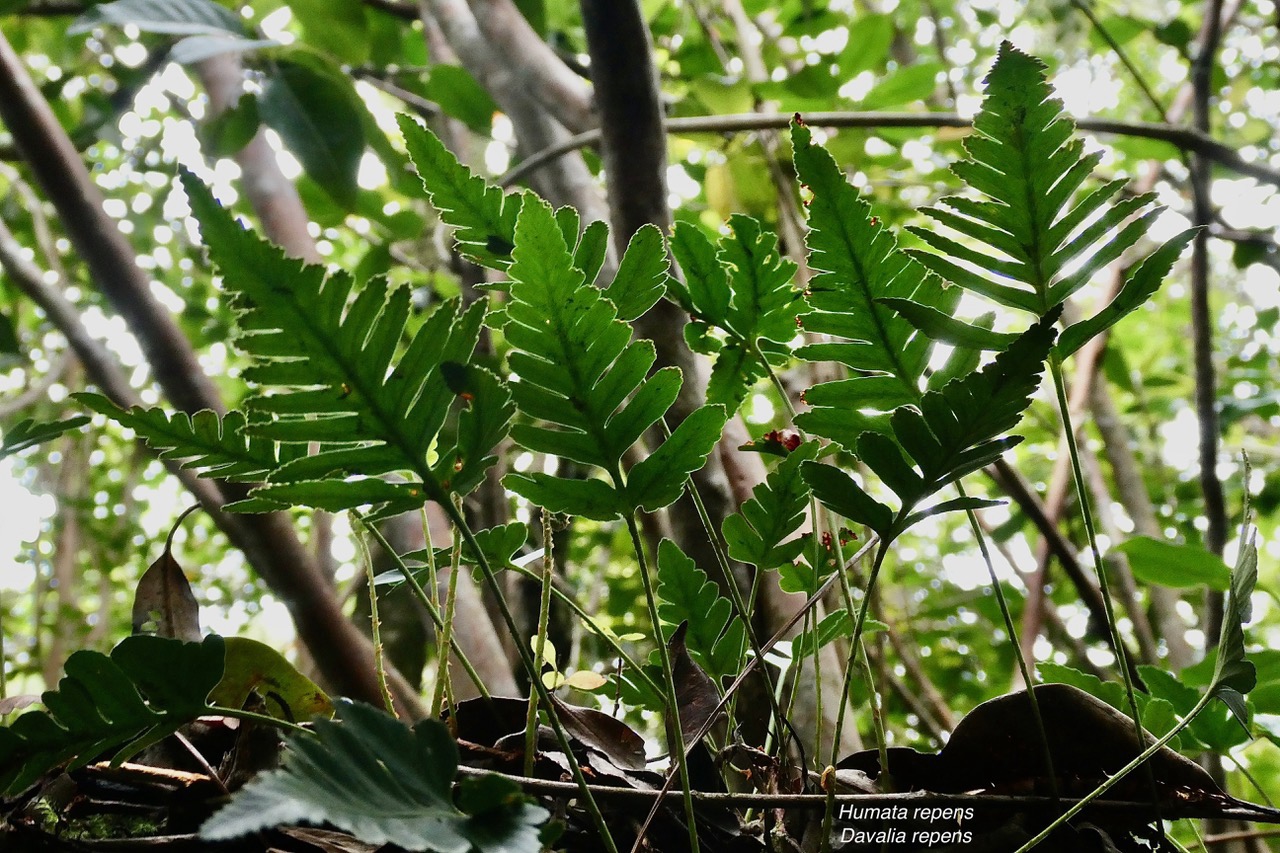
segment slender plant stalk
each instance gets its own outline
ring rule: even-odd
[[[428,594],[376,525],[369,522],[357,513],[353,513],[367,532],[376,539],[390,557],[419,602],[423,606],[437,631],[443,634],[444,620],[434,602],[432,596]],[[493,698],[476,670],[455,638],[450,638],[448,647],[442,645],[455,656],[482,698],[488,700]],[[434,566],[434,557],[429,556],[429,569]],[[430,556],[431,544],[428,539],[428,551]]]
[[[1061,796],[1049,740],[1034,687],[1036,682],[1022,650],[1017,629],[1014,624],[1011,611],[997,575],[984,532],[974,509],[967,509],[966,515],[977,542],[992,583],[994,593],[996,597],[1024,684],[1041,743],[1044,764],[1050,783],[1050,789],[1055,799]],[[961,482],[957,480],[955,486],[959,497],[965,498],[966,494]]]
[[[540,680],[540,668],[533,659],[531,650],[527,644],[519,642],[519,629],[493,569],[461,512],[449,500],[440,503],[476,559],[506,628],[511,636],[523,666],[547,711],[547,716],[560,747],[564,754],[572,776],[582,795],[582,805],[590,815],[607,853],[618,853],[617,845],[573,751],[570,739],[552,704],[550,695]]]
[[[535,659],[540,662],[544,661],[549,620],[554,563],[552,528],[549,514],[544,508],[541,513],[542,519],[543,551],[543,570],[541,581],[539,616],[537,625]],[[527,707],[524,771],[526,776],[532,776],[536,749],[537,727],[537,694],[531,687]]]
[[[375,669],[379,688],[385,709],[393,716],[398,718],[390,688],[387,680],[385,654],[380,635],[380,622],[378,606],[378,594],[371,554],[363,537],[357,537],[360,543],[362,560],[365,566],[370,605],[370,615],[371,637],[373,648]]]
[[[444,609],[440,648],[447,650],[454,644],[453,625],[456,609],[456,601],[458,578],[461,567],[461,554],[462,542],[456,536],[451,551],[448,596]],[[442,715],[446,694],[452,696],[450,656],[446,652],[439,660],[436,680],[431,707],[432,716],[438,718]]]
[[[692,781],[688,771],[687,753],[670,654],[662,635],[653,582],[634,514],[625,519],[638,562],[648,611],[654,630],[665,683],[666,701],[670,710],[670,750],[680,775],[684,799],[684,808],[692,853],[698,853],[699,849],[696,814],[692,796]],[[637,836],[636,845],[641,843],[643,837]]]
[[[1121,674],[1131,717],[1139,744],[1143,742],[1145,732],[1142,725],[1126,648],[1120,634],[1108,577],[1099,549],[1090,500],[1083,473],[1063,375],[1061,358],[1055,349],[1050,354],[1049,361],[1072,469],[1073,479],[1091,553],[1098,578],[1117,664]],[[1159,816],[1159,797],[1153,773],[1148,766],[1146,772],[1152,793],[1152,803]],[[1162,822],[1159,834],[1164,835]]]

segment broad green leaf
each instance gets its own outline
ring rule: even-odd
[[[497,269],[507,269],[514,244],[515,224],[525,196],[518,194],[507,195],[499,188],[490,185],[458,161],[435,135],[408,116],[400,115],[398,120],[410,156],[421,178],[428,199],[439,213],[443,221],[454,228],[459,251],[477,264]]]
[[[681,495],[690,474],[702,468],[721,435],[726,419],[724,407],[708,405],[697,409],[682,421],[663,444],[630,470],[625,492],[628,505],[652,512],[674,503]]]
[[[73,35],[87,32],[100,25],[132,25],[144,32],[175,35],[214,34],[244,35],[244,28],[238,16],[228,8],[210,0],[118,0],[92,6],[68,27],[68,34]]]
[[[282,42],[272,39],[246,39],[224,34],[220,35],[193,35],[185,37],[173,45],[168,54],[168,59],[180,65],[191,66],[208,59],[230,53],[243,54],[267,48],[280,46]],[[231,148],[226,153],[218,156],[229,156],[239,151],[243,146]],[[254,114],[253,133],[257,131],[257,118]],[[243,134],[244,125],[236,129]],[[202,128],[201,137],[205,136]]]
[[[201,124],[199,134],[202,149],[209,157],[225,157],[234,155],[243,149],[257,133],[260,125],[257,96],[246,92],[239,99],[235,105]]]
[[[289,0],[289,7],[295,20],[303,29],[306,41],[309,45],[329,54],[345,64],[358,65],[367,61],[369,56],[369,25],[364,5],[336,2],[329,0]]]
[[[616,307],[618,319],[628,322],[635,320],[646,312],[663,296],[668,275],[668,261],[661,231],[652,225],[645,225],[632,236],[613,280],[607,289],[606,294]],[[592,272],[587,281],[595,276]]]
[[[207,409],[189,416],[180,412],[170,413],[158,408],[146,409],[135,407],[128,410],[121,409],[102,395],[82,393],[76,395],[76,399],[125,427],[131,429],[164,459],[185,460],[184,467],[202,469],[202,476],[214,476],[234,482],[260,482],[283,461],[274,444],[245,434],[246,417],[243,413],[232,411],[221,417]]]
[[[38,423],[30,417],[4,430],[3,438],[0,442],[0,459],[7,457],[39,444],[47,442],[82,427],[90,422],[90,418],[83,416],[77,416],[53,422]]]
[[[899,68],[883,77],[859,102],[859,109],[870,111],[879,110],[927,101],[937,88],[939,75],[945,72],[945,68],[940,64],[933,61]]]
[[[1221,558],[1199,547],[1160,541],[1146,537],[1135,537],[1117,546],[1116,550],[1125,554],[1134,575],[1143,582],[1177,588],[1194,587],[1204,585],[1219,591],[1226,591],[1230,586],[1231,572]]]
[[[212,710],[207,699],[223,674],[224,651],[222,638],[212,634],[198,644],[140,634],[123,640],[109,656],[90,650],[75,651],[67,660],[57,689],[46,691],[41,698],[46,709],[28,711],[0,730],[0,794],[19,794],[49,770],[69,761],[71,768],[81,767],[110,750],[120,762]]]
[[[357,174],[365,146],[364,128],[361,103],[348,81],[335,70],[314,62],[278,61],[259,94],[260,114],[263,121],[278,133],[288,148],[298,159],[307,175],[346,210],[354,208],[358,191]]]
[[[797,558],[804,543],[798,538],[788,540],[802,525],[810,493],[801,475],[801,463],[815,458],[819,447],[815,441],[801,445],[789,453],[754,491],[752,498],[743,503],[738,512],[725,519],[722,529],[730,557],[764,570],[774,569]]]
[[[658,548],[658,613],[664,624],[664,637],[669,637],[672,629],[686,621],[689,626],[685,639],[688,651],[697,663],[716,681],[737,673],[740,668],[746,642],[745,627],[739,617],[732,612],[731,602],[721,595],[706,573],[673,542],[663,539]]]
[[[339,699],[336,721],[317,720],[313,735],[290,735],[283,768],[257,776],[201,826],[201,838],[218,842],[287,823],[330,823],[370,845],[393,843],[407,850],[440,853],[537,853],[541,848],[538,826],[549,816],[545,810],[527,803],[514,783],[495,777],[483,782],[471,782],[460,800],[476,812],[469,815],[454,805],[452,787],[458,764],[457,748],[445,724],[426,719],[411,729],[379,709]]]
[[[327,694],[285,658],[280,652],[264,643],[249,638],[232,636],[224,638],[225,662],[222,677],[210,695],[210,702],[223,707],[242,709],[251,694],[256,693],[264,702],[266,714],[291,722],[304,722],[320,717],[330,717],[333,713],[333,705]]]
[[[482,87],[472,74],[461,66],[433,63],[423,90],[425,97],[437,104],[445,114],[462,122],[473,132],[484,135],[490,134],[494,115],[499,109],[488,91]]]

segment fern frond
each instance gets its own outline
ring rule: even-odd
[[[727,339],[716,348],[716,358],[707,392],[707,399],[736,411],[753,384],[765,376],[767,365],[761,363],[757,353],[776,353],[771,364],[784,364],[787,351],[784,345],[796,336],[797,317],[807,311],[799,293],[791,285],[797,266],[779,253],[777,236],[764,231],[755,219],[737,214],[729,219],[730,232],[714,246],[694,225],[678,222],[673,237],[673,251],[685,275],[686,283],[673,281],[671,288],[674,297],[696,322],[722,330]]]
[[[663,623],[663,633],[666,638],[676,626],[687,621],[689,625],[686,641],[688,650],[696,662],[716,681],[737,673],[746,644],[746,633],[744,623],[733,613],[730,601],[719,594],[717,586],[708,577],[674,542],[663,539],[658,548],[658,612]]]
[[[482,302],[465,309],[457,300],[443,303],[412,336],[405,335],[410,306],[407,288],[392,289],[379,277],[358,289],[350,275],[340,272],[326,278],[322,267],[300,263],[237,224],[200,183],[184,174],[184,183],[211,255],[238,312],[238,347],[254,359],[244,374],[260,391],[245,402],[251,416],[244,430],[248,435],[289,445],[320,444],[319,453],[291,460],[267,474],[271,484],[253,493],[256,499],[340,509],[370,503],[371,495],[384,512],[402,511],[473,488],[494,459],[490,449],[504,436],[513,408],[504,385],[483,370],[469,365],[485,314]],[[397,471],[413,479],[405,484],[373,483],[370,478]],[[456,401],[462,411],[446,429]],[[359,471],[360,478],[347,478],[348,471]]]
[[[37,423],[34,419],[27,418],[4,430],[3,438],[0,442],[0,459],[7,457],[39,444],[52,440],[68,432],[79,429],[91,420],[83,415],[66,419],[52,422]]]
[[[513,349],[508,362],[519,380],[510,387],[517,407],[530,420],[513,427],[512,436],[527,449],[571,459],[599,469],[608,480],[566,481],[542,473],[509,475],[505,481],[514,491],[552,511],[611,519],[642,506],[651,511],[677,499],[690,471],[702,466],[724,423],[723,409],[705,407],[686,418],[662,446],[624,478],[621,457],[672,406],[683,382],[678,368],[664,368],[645,378],[656,357],[651,341],[631,342],[631,328],[618,318],[614,303],[589,283],[576,265],[564,232],[548,204],[531,197],[523,206],[516,227],[516,243],[504,332]]]
[[[813,409],[797,417],[797,424],[808,431],[836,441],[851,449],[861,431],[887,429],[887,413],[900,406],[917,403],[921,394],[921,379],[927,365],[933,341],[881,300],[893,298],[911,300],[950,317],[959,298],[959,290],[944,287],[941,281],[900,249],[891,233],[872,216],[870,206],[847,180],[831,155],[813,141],[809,129],[796,123],[792,128],[794,159],[800,180],[809,188],[809,264],[816,274],[811,281],[808,302],[812,311],[803,318],[806,331],[829,336],[833,341],[802,346],[797,354],[810,361],[836,361],[849,368],[852,378],[820,384],[806,392],[805,400]]]
[[[949,483],[993,461],[1021,439],[1000,436],[1016,426],[1040,383],[1057,332],[1053,328],[1061,309],[1053,309],[982,369],[923,395],[918,406],[900,406],[890,417],[891,435],[868,431],[859,436],[855,448],[860,459],[896,494],[902,504],[896,512],[873,498],[848,475],[836,467],[809,460],[802,465],[802,474],[820,503],[852,520],[867,525],[884,537],[889,539],[923,516],[949,511],[979,508],[990,503],[968,497],[944,503],[911,516],[913,508]]]
[[[422,181],[427,197],[444,222],[455,229],[454,237],[462,254],[479,265],[500,270],[508,268],[514,242],[515,223],[524,197],[518,193],[506,193],[500,188],[493,186],[461,164],[435,135],[409,116],[401,114],[397,117],[410,157]]]
[[[809,498],[809,491],[800,475],[800,463],[814,459],[818,449],[817,442],[808,442],[791,451],[755,489],[752,498],[743,503],[739,511],[725,519],[721,529],[731,558],[767,570],[776,568],[797,558],[804,544],[800,539],[785,540],[799,529],[803,521]]]
[[[955,239],[931,228],[910,228],[934,251],[913,251],[911,256],[946,280],[1000,304],[1041,316],[1070,297],[1098,272],[1137,245],[1161,211],[1151,193],[1113,201],[1127,182],[1115,179],[1087,191],[1083,189],[1102,156],[1088,153],[1048,82],[1044,64],[1004,43],[988,77],[985,101],[965,145],[969,158],[953,166],[953,172],[980,194],[980,198],[948,197],[925,213],[963,239]],[[1130,274],[1116,300],[1068,337],[1073,346],[1109,327],[1152,294],[1178,255],[1158,252],[1159,263],[1148,268],[1140,280]],[[903,316],[930,333],[927,313],[906,309]],[[1166,244],[1181,249],[1190,238],[1187,233]],[[1002,341],[990,336],[984,347],[1000,348]]]
[[[244,413],[232,411],[221,417],[211,410],[203,410],[189,416],[181,412],[170,413],[158,408],[146,409],[135,407],[125,410],[99,394],[78,393],[76,399],[124,427],[131,429],[164,459],[185,460],[183,468],[201,468],[201,476],[216,477],[234,482],[260,482],[281,465],[289,461],[289,455],[301,452],[298,448],[278,448],[275,442],[245,434],[246,419]]]

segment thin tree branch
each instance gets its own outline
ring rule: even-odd
[[[1280,171],[1264,163],[1247,161],[1234,149],[1197,129],[1156,123],[1131,122],[1085,117],[1073,120],[1080,130],[1167,142],[1179,149],[1200,154],[1217,164],[1266,183],[1280,186]],[[817,112],[800,114],[810,126],[838,128],[859,127],[969,128],[972,120],[955,114],[945,113]],[[731,133],[787,128],[792,116],[748,113],[716,116],[675,117],[666,119],[667,134],[706,133]],[[497,180],[502,186],[509,186],[545,164],[569,152],[600,143],[600,130],[594,129],[583,132],[530,156]]]
[[[526,91],[566,128],[572,132],[581,132],[597,125],[591,85],[574,73],[533,29],[520,11],[511,0],[467,0],[476,21],[495,56],[499,57],[521,81]]]

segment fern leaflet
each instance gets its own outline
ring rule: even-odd
[[[640,507],[653,511],[677,499],[690,472],[703,465],[723,426],[725,416],[721,407],[704,407],[687,417],[661,446],[623,478],[621,456],[672,406],[683,382],[678,368],[664,368],[645,378],[656,357],[651,341],[630,342],[630,326],[618,319],[615,305],[585,279],[548,204],[530,197],[523,206],[516,227],[516,243],[504,332],[513,349],[508,362],[519,380],[510,387],[517,407],[530,421],[515,425],[511,436],[527,449],[567,458],[601,470],[608,480],[564,480],[542,473],[508,475],[507,487],[549,510],[607,520],[626,515]]]

